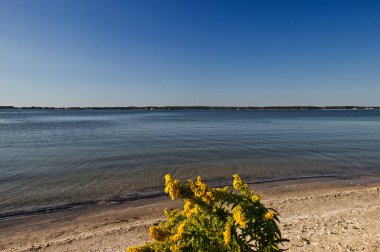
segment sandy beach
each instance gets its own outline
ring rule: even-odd
[[[276,208],[281,213],[281,221],[280,226],[284,237],[290,239],[289,243],[284,244],[284,248],[295,251],[380,251],[380,183],[378,177],[349,180],[339,180],[323,179],[313,180],[307,179],[296,181],[275,182],[252,185],[262,197],[262,201],[269,206]],[[171,208],[181,206],[179,201],[170,201],[168,197],[157,197],[150,199],[144,199],[121,204],[89,207],[84,209],[15,218],[1,221],[0,236],[0,251],[124,251],[127,246],[143,244],[149,240],[148,230],[149,226],[164,219],[162,212],[165,207]]]

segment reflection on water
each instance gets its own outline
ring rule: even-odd
[[[220,111],[90,111],[26,110],[0,110],[0,213],[24,209],[31,209],[83,201],[100,200],[116,197],[124,197],[129,194],[139,192],[151,192],[161,188],[164,174],[169,172],[185,179],[201,174],[204,178],[222,181],[234,173],[240,173],[244,178],[257,180],[309,176],[350,175],[380,173],[380,111]]]

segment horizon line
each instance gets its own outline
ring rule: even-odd
[[[283,109],[313,110],[334,109],[349,109],[353,110],[358,109],[380,109],[380,106],[366,106],[344,105],[312,106],[314,105],[295,105],[287,106],[283,105],[277,106],[278,105],[264,106],[218,106],[192,105],[190,106],[186,105],[164,106],[14,106],[0,106],[0,109],[40,109],[73,110],[124,110],[141,110],[148,109],[169,110],[192,109],[239,109],[248,110]]]

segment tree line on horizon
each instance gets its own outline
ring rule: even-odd
[[[0,106],[0,109],[36,109],[59,110],[340,110],[349,110],[362,109],[369,110],[371,109],[380,110],[380,106],[144,106],[140,107],[136,106],[106,107],[55,107],[33,106],[26,107],[4,106]]]

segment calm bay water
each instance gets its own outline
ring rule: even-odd
[[[128,197],[136,193],[150,193],[162,190],[164,173],[172,173],[183,179],[193,178],[201,174],[206,180],[223,181],[230,178],[231,174],[238,173],[247,179],[253,180],[294,178],[308,176],[350,176],[374,174],[380,174],[380,110],[344,111],[241,111],[226,110],[150,111],[105,111],[23,110],[0,110],[0,215],[23,210],[31,210],[80,202],[97,201]]]

